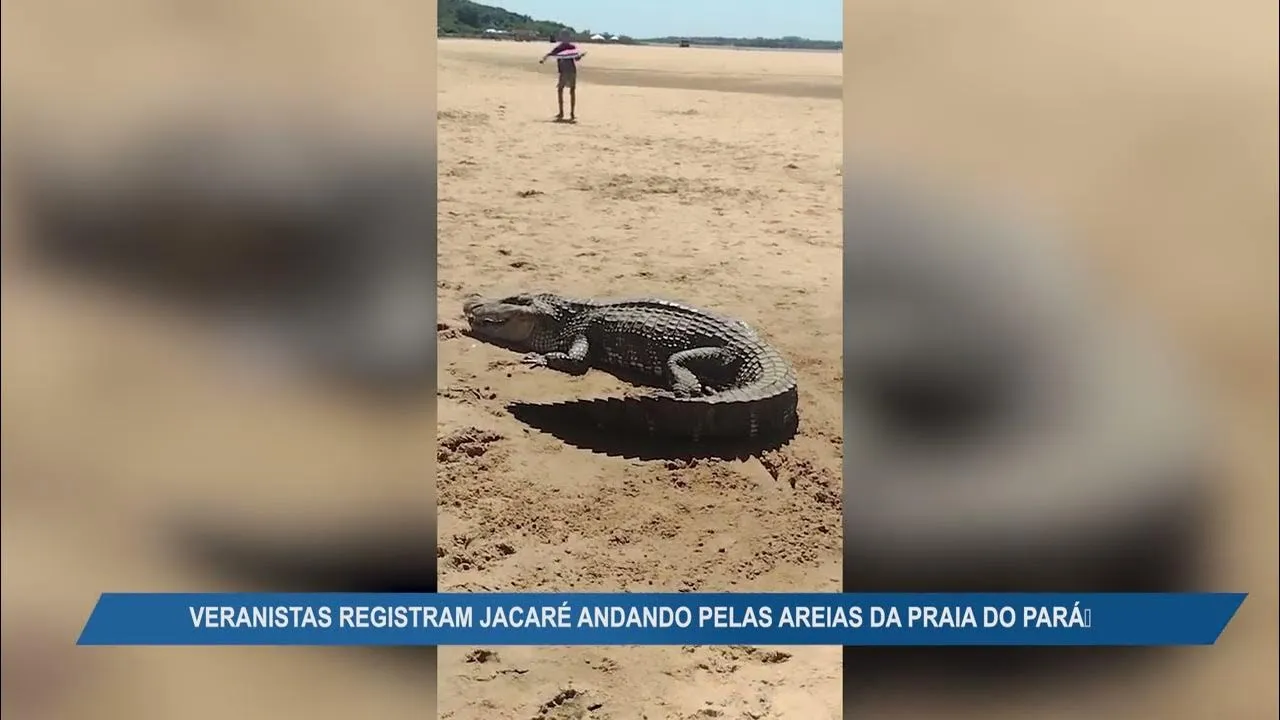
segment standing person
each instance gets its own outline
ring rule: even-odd
[[[558,108],[557,121],[564,121],[564,90],[568,87],[570,99],[570,111],[569,118],[571,122],[576,121],[576,83],[577,63],[586,52],[577,52],[576,46],[570,41],[571,37],[568,30],[561,30],[558,34],[559,43],[538,62],[545,63],[545,59],[567,53],[567,57],[557,57],[558,76],[557,91]]]

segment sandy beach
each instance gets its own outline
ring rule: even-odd
[[[653,591],[837,590],[840,584],[841,460],[841,145],[840,55],[653,47],[589,46],[579,76],[579,123],[549,123],[555,112],[555,68],[537,63],[543,44],[444,40],[438,44],[439,292],[439,575],[442,590]],[[684,301],[747,320],[791,359],[799,374],[801,433],[787,448],[750,461],[635,461],[592,454],[527,429],[502,409],[512,400],[549,400],[620,391],[624,386],[601,372],[578,378],[520,366],[518,355],[459,335],[461,298],[468,293],[505,294],[518,291],[549,291],[578,296],[654,296]],[[569,688],[579,692],[548,716],[615,718],[745,717],[834,718],[841,714],[839,648],[621,648],[501,648],[493,658],[470,648],[442,648],[439,657],[441,718],[524,717]]]

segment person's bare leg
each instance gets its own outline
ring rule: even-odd
[[[570,120],[576,120],[576,86],[572,86],[569,88],[570,104]],[[563,114],[563,109],[561,111]]]
[[[564,87],[560,85],[557,89],[558,110],[557,119],[562,121],[564,118]]]

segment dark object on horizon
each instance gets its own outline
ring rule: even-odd
[[[687,48],[690,47],[690,42],[687,40],[681,40],[679,43],[679,47],[683,48]]]

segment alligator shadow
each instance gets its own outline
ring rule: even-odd
[[[534,429],[552,436],[571,446],[598,454],[635,460],[744,459],[784,447],[793,439],[798,430],[797,422],[777,433],[749,438],[704,438],[697,441],[601,428],[591,417],[581,411],[582,400],[561,403],[510,403],[507,408],[515,418]]]
[[[506,407],[517,420],[540,432],[547,434],[571,446],[597,454],[636,460],[744,459],[787,446],[798,432],[798,421],[773,433],[759,435],[753,438],[702,438],[696,442],[687,439],[602,428],[590,414],[583,412],[584,404],[593,401],[572,400],[554,403],[512,402]],[[668,390],[655,382],[653,378],[642,373],[611,369],[604,372],[629,385],[663,391]],[[480,342],[523,354],[524,349],[496,338],[480,337],[465,329],[463,335]]]

